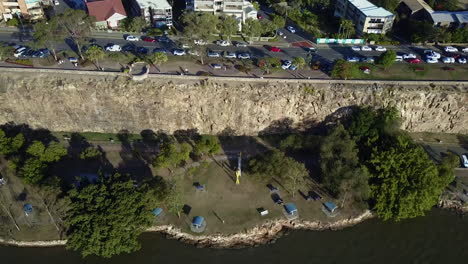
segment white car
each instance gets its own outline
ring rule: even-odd
[[[218,58],[220,57],[220,53],[215,51],[209,51],[207,54],[208,57],[213,58]]]
[[[139,41],[139,38],[135,36],[131,35],[127,35],[129,36],[126,36],[125,40],[128,41]]]
[[[238,47],[247,47],[247,43],[243,42],[239,42],[241,41],[237,42],[236,42],[235,46]]]
[[[28,48],[26,47],[22,47],[18,48],[16,51],[15,49],[14,56],[15,57],[20,57],[22,54],[23,53],[26,51],[27,51]]]
[[[237,57],[235,52],[225,52],[224,57],[227,58],[232,59],[236,59]]]
[[[426,64],[427,63],[431,64],[438,63],[438,59],[432,57],[428,57],[426,60]]]
[[[220,40],[216,41],[216,43],[217,45],[225,47],[225,46],[229,46],[231,45],[228,41],[224,40]]]
[[[354,51],[359,51],[362,49],[358,46],[353,46],[350,48]]]
[[[59,5],[59,1],[57,0],[52,1],[54,2],[54,5]]]
[[[447,46],[444,48],[445,52],[458,52],[458,49],[452,46]]]
[[[222,67],[222,65],[218,64],[211,64],[211,67],[214,69],[221,69]]]
[[[440,59],[441,57],[440,53],[435,52],[431,50],[425,50],[424,53],[425,54],[427,58],[431,58]]]
[[[357,57],[348,57],[346,60],[349,62],[358,62],[361,60]]]
[[[467,59],[462,57],[458,58],[458,63],[462,64],[466,64],[467,63]]]
[[[361,50],[364,51],[372,51],[372,48],[368,46],[362,46]]]
[[[291,26],[287,26],[287,30],[291,32],[291,33],[295,33],[296,31],[296,29],[295,28]]]
[[[377,46],[375,49],[376,51],[383,52],[387,51],[387,49],[386,48],[381,46]]]
[[[410,53],[406,54],[404,54],[402,55],[403,59],[414,59],[418,57],[414,54]]]
[[[288,36],[284,35],[284,33],[280,31],[278,31],[278,35],[283,38],[286,39],[287,37]]]
[[[195,50],[189,50],[186,52],[190,55],[195,56],[200,56],[199,52]]]
[[[467,48],[463,48],[462,51],[463,52],[468,53],[468,46]]]
[[[443,63],[455,63],[455,58],[451,57],[445,57],[442,59]]]
[[[462,165],[464,168],[468,168],[468,160],[467,155],[461,155],[461,161]]]
[[[283,61],[283,63],[281,67],[283,67],[281,68],[285,70],[288,69],[292,64],[292,62],[288,60],[284,60],[286,61]]]
[[[106,46],[105,50],[108,51],[113,52],[117,52],[121,51],[121,46],[116,44],[108,44],[110,45]]]
[[[250,59],[251,57],[249,53],[239,53],[238,55],[238,59]]]
[[[402,62],[403,60],[403,56],[399,55],[398,54],[395,58],[395,62]]]
[[[206,45],[206,42],[202,40],[194,40],[194,44],[197,45]]]
[[[177,56],[182,56],[186,55],[186,54],[185,50],[181,49],[174,49],[173,52],[174,55]]]

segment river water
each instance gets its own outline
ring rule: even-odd
[[[426,216],[400,222],[385,222],[375,219],[367,221],[354,227],[338,231],[294,231],[283,237],[273,244],[260,246],[255,248],[225,250],[204,248],[200,249],[174,240],[167,240],[157,234],[144,234],[141,239],[143,246],[140,252],[123,255],[107,260],[96,258],[90,258],[82,259],[78,254],[68,251],[61,247],[43,248],[34,248],[0,247],[0,264],[24,263],[45,264],[76,264],[80,263],[99,264],[133,264],[154,263],[163,264],[167,263],[208,264],[220,263],[225,264],[254,264],[298,263],[302,264],[325,263],[440,263],[448,264],[453,263],[468,263],[468,215],[463,217],[444,210],[434,210]]]

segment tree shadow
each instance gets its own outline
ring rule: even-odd
[[[141,182],[145,179],[154,177],[153,176],[149,163],[142,153],[144,153],[139,147],[146,147],[142,140],[137,140],[136,142],[132,142],[129,132],[127,130],[123,130],[118,133],[117,137],[121,143],[121,149],[119,154],[121,159],[119,163],[116,168],[117,172],[125,174],[129,174],[132,179],[137,183]],[[149,131],[145,131],[146,139],[151,138],[151,134]]]
[[[33,141],[39,141],[47,145],[52,142],[56,142],[59,140],[54,136],[52,135],[51,131],[43,128],[35,129],[31,128],[28,124],[16,124],[13,122],[9,122],[0,126],[0,130],[1,129],[10,137],[22,133],[24,137],[25,141],[25,146],[29,146]]]

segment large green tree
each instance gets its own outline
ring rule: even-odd
[[[384,66],[384,69],[387,69],[395,63],[396,56],[396,52],[392,50],[388,50],[381,55],[378,60],[378,63]]]
[[[160,151],[157,156],[154,162],[154,166],[160,168],[171,168],[179,165],[183,162],[189,160],[189,156],[192,148],[188,143],[184,143],[180,144],[173,142],[165,142],[162,146]]]
[[[77,48],[77,52],[81,59],[84,59],[82,51],[82,45],[84,45],[91,34],[91,29],[94,25],[94,17],[90,17],[85,11],[76,9],[66,9],[66,11],[57,17],[58,24],[59,28],[65,35],[71,39]]]
[[[226,37],[229,42],[231,38],[231,35],[235,34],[238,30],[239,26],[239,23],[235,17],[227,15],[228,16],[222,16],[219,20],[218,29],[220,33],[221,34],[225,37]]]
[[[96,184],[90,184],[80,189],[72,189],[69,194],[70,204],[65,223],[67,230],[67,248],[81,252],[82,256],[94,255],[107,258],[123,253],[129,253],[140,249],[139,236],[152,222],[153,217],[150,210],[155,206],[150,203],[151,199],[139,187],[135,187],[133,182],[128,176],[117,174],[101,177],[100,182]]]
[[[99,60],[103,59],[106,55],[103,49],[100,47],[96,45],[91,45],[85,52],[85,57],[93,62],[100,71],[101,68],[99,64]]]
[[[155,52],[157,53],[153,53],[147,56],[148,59],[153,65],[158,66],[162,64],[167,62],[168,60],[168,56],[163,52]]]
[[[56,51],[57,45],[63,38],[63,33],[60,29],[59,25],[59,21],[57,17],[54,17],[48,21],[41,21],[35,24],[34,25],[33,37],[35,41],[35,46],[48,48],[51,52],[55,60],[57,60],[57,56]]]
[[[336,61],[334,65],[331,73],[331,77],[336,78],[342,79],[346,80],[358,76],[359,72],[358,66],[354,63],[348,62],[342,59],[340,59]]]
[[[242,28],[242,32],[248,36],[249,38],[249,42],[252,43],[253,38],[258,37],[262,36],[261,35],[264,31],[261,24],[258,20],[250,18],[247,18]]]
[[[23,145],[25,140],[23,134],[19,133],[13,137],[8,137],[5,132],[1,129],[0,130],[0,155],[8,155],[17,153],[19,150]]]
[[[4,60],[4,58],[5,58],[12,55],[14,51],[14,49],[13,47],[6,44],[7,43],[0,42],[0,60]]]
[[[125,30],[129,32],[135,32],[140,33],[147,25],[148,24],[145,18],[141,16],[137,16],[139,17],[127,18],[123,20],[125,21],[122,21],[121,25],[123,28]]]
[[[218,137],[209,135],[202,135],[201,137],[196,140],[194,148],[194,154],[197,156],[201,156],[205,154],[217,154],[221,149],[221,145],[219,140]]]

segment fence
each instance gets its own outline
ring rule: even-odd
[[[364,44],[366,40],[362,39],[343,39],[325,38],[317,38],[316,43],[319,44]]]

